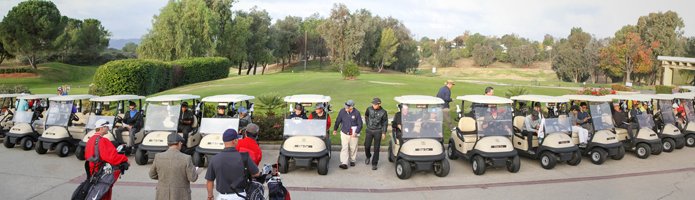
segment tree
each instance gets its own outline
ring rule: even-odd
[[[418,53],[418,46],[416,41],[411,39],[407,40],[401,42],[395,54],[397,59],[391,66],[392,69],[404,72],[408,72],[412,69],[416,69],[419,65],[419,59],[420,55]]]
[[[614,77],[622,77],[625,83],[632,82],[631,78],[634,72],[645,74],[655,73],[652,70],[652,62],[651,57],[653,49],[658,47],[658,43],[653,41],[651,45],[647,46],[636,31],[635,26],[624,26],[623,28],[615,33],[615,38],[611,42],[609,46],[602,48],[600,52],[601,62],[601,68],[609,73],[606,73]]]
[[[599,57],[598,52],[601,45],[587,33],[580,28],[572,28],[570,34],[567,39],[562,39],[553,47],[555,54],[552,61],[552,68],[560,79],[565,81],[582,82],[586,80],[593,75],[594,77],[593,81],[596,82]]]
[[[306,34],[307,40],[307,57],[313,57],[314,59],[319,58],[319,67],[323,67],[323,57],[328,56],[328,50],[325,44],[324,40],[321,36],[319,32],[319,27],[326,19],[321,18],[318,13],[315,13],[310,16],[304,19],[302,23],[302,32]]]
[[[355,56],[356,62],[360,64],[365,66],[369,66],[373,68],[379,68],[381,65],[380,57],[377,53],[379,47],[380,41],[384,27],[383,20],[378,16],[372,16],[371,12],[365,9],[361,9],[356,11],[352,16],[361,22],[363,27],[365,27],[364,32],[364,39],[362,45],[360,49]]]
[[[259,64],[263,65],[264,63],[268,63],[272,61],[272,53],[269,47],[271,46],[270,40],[271,36],[270,30],[271,20],[270,16],[266,10],[259,10],[258,7],[253,7],[249,13],[249,17],[251,18],[251,23],[249,27],[249,32],[252,33],[249,38],[247,42],[247,62],[249,66],[246,74],[249,75],[252,68],[253,68],[253,74],[255,75]]]
[[[53,43],[55,52],[53,52],[59,56],[61,61],[66,62],[69,56],[76,53],[78,50],[78,44],[81,26],[83,21],[63,16],[61,20],[65,25],[62,32],[56,39]]]
[[[652,70],[658,72],[650,74],[650,82],[653,84],[659,79],[662,72],[658,62],[657,57],[661,55],[670,56],[679,56],[684,54],[684,49],[679,40],[683,34],[684,23],[677,13],[672,11],[665,12],[651,13],[646,16],[641,16],[638,20],[636,27],[639,33],[641,38],[646,45],[657,43],[659,46],[653,49],[651,58],[652,60]]]
[[[127,42],[129,43],[126,43],[122,49],[123,52],[131,53],[135,54],[136,52],[136,50],[138,46],[137,44],[132,42]]]
[[[495,55],[494,51],[491,46],[487,45],[475,44],[477,45],[473,47],[473,51],[472,53],[475,64],[479,66],[487,66],[493,63],[495,59]]]
[[[484,44],[487,39],[488,38],[479,33],[474,33],[476,34],[471,35],[466,39],[465,44],[466,48],[469,49],[470,52],[473,52],[475,48],[476,45],[484,45]]]
[[[53,42],[60,35],[64,25],[61,21],[62,17],[59,10],[56,8],[55,4],[49,1],[35,0],[25,1],[20,3],[9,11],[0,24],[0,40],[4,45],[5,49],[12,54],[25,57],[33,68],[37,69],[37,61],[40,56],[48,54],[55,50]]]
[[[287,16],[282,20],[277,20],[271,27],[272,37],[271,41],[273,45],[273,55],[277,58],[281,60],[284,71],[284,65],[291,63],[293,55],[296,55],[303,51],[304,45],[304,34],[300,32],[302,22],[302,18],[294,16]]]
[[[347,7],[343,4],[334,4],[330,17],[324,21],[319,28],[321,35],[324,39],[328,48],[330,49],[331,59],[339,65],[341,72],[347,62],[353,60],[355,55],[361,48],[363,44],[365,35],[363,23],[357,18],[353,17]]]
[[[519,66],[528,66],[533,63],[534,59],[536,55],[536,49],[531,45],[526,44],[526,45],[517,46],[510,49],[509,49],[508,53],[510,60],[514,65]]]
[[[3,44],[0,40],[0,64],[2,64],[6,58],[9,58],[13,56],[7,52],[3,45]]]
[[[686,56],[689,57],[695,57],[695,36],[694,36],[686,39]]]
[[[398,40],[395,35],[393,29],[387,28],[382,31],[378,48],[376,54],[377,57],[380,62],[378,71],[381,72],[385,65],[390,65],[398,59],[395,56],[396,51],[398,48],[399,44]]]

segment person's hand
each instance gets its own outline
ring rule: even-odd
[[[354,133],[352,134],[351,135],[352,138],[357,137],[357,133]]]
[[[337,131],[334,130],[332,134],[335,135],[337,134]]]
[[[382,133],[382,140],[386,138],[386,133]]]
[[[214,196],[208,196],[207,199],[209,200],[213,200]]]

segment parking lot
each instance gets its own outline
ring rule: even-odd
[[[468,199],[472,198],[499,199],[520,198],[525,199],[691,199],[695,194],[695,158],[695,148],[687,148],[651,157],[645,160],[638,159],[630,152],[620,161],[610,160],[602,165],[594,165],[586,157],[577,167],[561,164],[552,170],[542,169],[538,162],[523,157],[521,170],[515,174],[510,173],[503,169],[491,169],[481,176],[473,175],[468,162],[461,160],[451,161],[451,173],[446,177],[440,178],[431,173],[417,173],[407,180],[400,180],[396,177],[393,164],[386,161],[386,152],[382,152],[382,158],[376,171],[363,163],[364,155],[359,151],[357,165],[347,170],[339,169],[337,156],[330,160],[328,176],[319,176],[315,169],[290,169],[289,173],[282,175],[284,185],[288,188],[295,199],[385,199],[389,198],[408,199]],[[69,199],[72,192],[84,178],[83,162],[78,160],[73,156],[62,158],[53,153],[39,155],[32,151],[24,151],[18,148],[8,149],[0,146],[0,194],[2,199]],[[148,174],[150,165],[140,166],[131,161],[132,166],[118,182],[114,189],[114,199],[154,199],[156,181],[150,180]],[[203,171],[193,186],[193,199],[204,199],[206,195]],[[277,148],[264,146],[263,163],[273,163],[277,158]]]

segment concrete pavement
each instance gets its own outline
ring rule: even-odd
[[[334,157],[330,162],[328,176],[319,176],[315,169],[300,169],[290,168],[290,172],[282,175],[284,185],[288,188],[295,199],[457,199],[481,198],[488,199],[559,199],[691,199],[695,194],[695,158],[695,148],[687,148],[651,157],[645,160],[637,159],[631,151],[621,161],[609,160],[602,165],[594,165],[586,157],[578,167],[560,164],[553,170],[545,170],[534,160],[522,158],[521,170],[514,174],[502,169],[491,169],[481,176],[473,175],[468,162],[463,160],[451,160],[451,173],[446,177],[441,178],[426,172],[417,173],[407,180],[400,180],[395,176],[394,164],[387,161],[386,152],[382,152],[378,170],[373,171],[370,166],[365,165],[363,152],[358,153],[357,166],[346,170],[338,169],[338,152],[333,152]],[[72,192],[83,179],[83,162],[78,160],[73,156],[61,158],[53,153],[39,155],[32,151],[24,151],[18,148],[9,149],[0,146],[0,199],[69,199]],[[148,172],[150,165],[140,166],[131,161],[132,167],[118,182],[114,189],[114,199],[153,199],[155,194],[155,181],[149,179]],[[194,200],[206,197],[204,176],[205,172],[201,172],[198,180],[192,186]],[[272,163],[276,160],[278,150],[264,150],[263,163]]]

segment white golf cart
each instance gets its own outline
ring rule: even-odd
[[[170,95],[164,95],[147,98],[146,117],[144,128],[144,137],[141,141],[139,137],[135,142],[136,149],[135,156],[136,163],[139,165],[144,165],[148,163],[150,158],[154,158],[155,154],[168,150],[167,138],[169,134],[176,133],[182,135],[185,133],[178,133],[179,118],[180,120],[182,103],[190,101],[192,102],[189,107],[195,113],[197,102],[200,97],[196,95],[184,94],[174,94]],[[201,138],[197,133],[198,121],[198,117],[194,113],[194,119],[192,125],[192,130],[188,138],[187,145],[194,144],[198,144]],[[188,146],[188,148],[195,148],[195,146]]]
[[[13,125],[8,132],[5,133],[4,146],[7,148],[14,148],[15,145],[19,144],[24,151],[33,149],[38,138],[44,131],[45,113],[48,106],[48,98],[56,95],[49,94],[38,94],[36,95],[27,95],[16,97],[20,101],[29,101],[33,100],[35,101],[34,105],[25,111],[17,110],[14,112],[13,121]]]
[[[109,134],[106,134],[104,137],[108,138],[116,147],[122,144],[116,140],[115,129],[123,126],[122,121],[125,115],[128,111],[128,101],[137,101],[136,105],[141,105],[137,109],[138,113],[142,111],[141,107],[145,98],[146,97],[134,95],[114,95],[110,96],[96,97],[90,99],[93,114],[90,116],[85,130],[86,134],[80,142],[75,152],[75,156],[80,160],[84,160],[84,152],[86,144],[89,140],[96,132],[94,124],[98,119],[106,119],[112,126],[109,130]],[[134,144],[135,138],[144,136],[142,129],[137,133],[133,134],[133,138],[131,141],[131,135],[129,131],[124,131],[122,132],[124,143],[126,146],[125,151],[126,155],[129,155]]]
[[[219,95],[206,97],[202,99],[201,104],[203,109],[201,109],[202,115],[200,126],[198,133],[203,137],[192,156],[194,166],[205,167],[208,159],[220,152],[224,149],[224,144],[222,138],[224,131],[230,128],[234,129],[240,132],[240,120],[237,115],[229,115],[239,108],[244,107],[250,110],[248,115],[252,115],[253,111],[253,103],[250,102],[256,97],[247,95],[235,94],[229,94],[225,95]],[[217,110],[216,106],[225,106],[225,116],[221,117],[217,115]]]
[[[433,171],[437,177],[446,177],[450,170],[449,162],[444,152],[443,128],[443,118],[442,105],[445,102],[440,98],[430,96],[414,95],[407,95],[394,98],[399,104],[401,115],[400,127],[396,130],[392,131],[391,138],[388,149],[388,160],[391,162],[396,162],[395,171],[399,179],[408,179],[416,171]]]
[[[8,107],[7,108],[7,112],[0,113],[0,138],[4,138],[6,132],[9,132],[9,129],[14,125],[13,120],[14,113],[16,110],[15,106],[16,98],[16,97],[21,96],[27,94],[0,94],[0,108]]]
[[[540,127],[538,133],[530,138],[528,134],[534,134],[524,130],[524,125],[527,113],[520,114],[513,117],[514,127],[514,134],[512,141],[515,148],[519,150],[519,154],[534,159],[539,159],[541,166],[545,169],[552,169],[559,162],[566,162],[571,165],[576,166],[581,162],[581,153],[578,147],[572,140],[571,133],[572,135],[571,126],[568,116],[564,114],[557,115],[550,113],[545,117],[541,118]],[[569,100],[565,98],[540,95],[521,95],[510,98],[516,103],[523,103],[530,108],[528,110],[533,110],[534,104],[544,103],[551,112],[559,108],[549,108],[549,104],[559,105],[560,104],[566,104]]]
[[[84,136],[87,122],[91,114],[85,111],[82,106],[85,104],[89,105],[88,100],[96,96],[89,95],[68,95],[66,96],[57,96],[49,98],[49,108],[46,117],[45,130],[39,138],[35,149],[38,154],[44,154],[49,150],[55,150],[59,157],[65,157],[74,151]]]
[[[631,110],[623,110],[623,112],[628,113],[629,121],[638,125],[637,129],[633,129],[633,133],[628,133],[626,129],[616,127],[618,140],[622,142],[625,149],[636,153],[639,158],[644,159],[648,158],[652,154],[657,155],[661,153],[662,149],[662,145],[661,141],[654,130],[655,124],[652,116],[646,112],[633,112],[636,116],[631,116]],[[607,95],[607,97],[624,104],[631,104],[633,100],[640,103],[645,102],[649,102],[652,100],[649,96],[638,94],[633,95]],[[626,134],[632,134],[635,140],[630,140],[630,137]],[[626,109],[625,107],[620,109]]]
[[[305,167],[309,168],[316,163],[318,174],[326,175],[328,171],[328,163],[331,156],[330,147],[330,139],[328,135],[329,128],[325,119],[310,119],[293,118],[284,120],[283,136],[284,140],[281,146],[278,158],[278,169],[280,173],[287,173],[291,162],[298,167]],[[332,97],[320,95],[295,95],[291,96],[287,96],[283,99],[291,110],[297,104],[307,107],[311,107],[314,103],[321,103],[327,108]]]
[[[658,131],[658,135],[662,142],[662,148],[663,152],[671,152],[675,149],[682,149],[685,145],[685,136],[681,130],[676,119],[673,106],[676,96],[672,94],[657,94],[650,97],[657,102],[656,107],[654,112],[656,124]]]
[[[457,109],[460,119],[457,128],[453,130],[447,149],[447,154],[450,159],[454,160],[460,157],[470,160],[473,172],[477,175],[483,175],[488,166],[497,167],[506,167],[509,172],[515,173],[520,170],[520,159],[512,143],[511,138],[513,133],[512,112],[511,106],[512,101],[508,99],[494,96],[476,95],[457,96],[457,100],[461,100],[461,106],[457,105]],[[471,102],[470,111],[466,114],[463,112],[467,102]]]
[[[685,146],[691,147],[695,147],[695,113],[693,110],[695,107],[693,107],[693,101],[695,98],[695,93],[691,92],[687,93],[680,93],[674,94],[677,100],[685,102],[685,107],[684,105],[686,116],[686,120],[684,120],[684,124],[681,128],[682,135],[684,133]]]
[[[591,130],[588,130],[590,134],[586,146],[579,146],[584,155],[590,155],[592,163],[599,165],[604,163],[608,157],[610,157],[615,160],[619,160],[624,157],[625,151],[621,143],[617,138],[612,115],[612,109],[610,105],[612,99],[602,96],[576,95],[566,95],[562,97],[569,99],[573,104],[577,101],[587,103],[591,119],[589,123],[591,124]],[[575,144],[579,144],[578,134],[574,132],[572,134]]]

